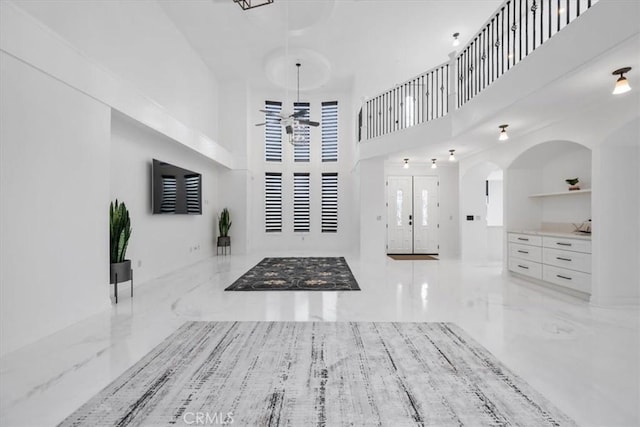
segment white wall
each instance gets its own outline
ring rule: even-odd
[[[347,253],[356,251],[358,243],[357,236],[356,203],[358,198],[353,192],[355,153],[355,129],[354,108],[351,104],[349,94],[339,93],[323,93],[319,90],[301,94],[301,101],[311,103],[310,119],[321,123],[321,102],[338,100],[338,162],[321,162],[321,127],[311,127],[310,153],[310,162],[293,162],[293,149],[283,129],[282,162],[266,162],[264,148],[264,127],[255,127],[255,123],[264,122],[264,113],[257,111],[264,108],[264,100],[284,101],[284,90],[281,92],[254,91],[250,95],[251,101],[247,120],[249,120],[247,146],[249,173],[249,192],[248,199],[251,205],[248,226],[248,243],[249,251],[276,253],[293,251],[310,254],[327,253]],[[264,186],[265,172],[281,172],[283,185],[282,201],[283,205],[283,231],[279,233],[266,233],[264,217]],[[293,232],[293,172],[310,172],[311,215],[310,233]],[[321,233],[321,172],[338,172],[338,233]],[[283,111],[292,112],[292,106],[283,105]]]
[[[501,227],[488,227],[488,210],[486,194],[486,181],[491,173],[499,170],[498,166],[489,162],[483,162],[470,169],[460,179],[460,195],[461,237],[462,259],[469,261],[486,261],[499,259],[501,245]],[[468,220],[466,216],[472,216],[473,220]],[[496,181],[501,187],[502,181]]]
[[[359,161],[357,169],[359,180],[359,204],[360,256],[361,260],[366,263],[376,263],[385,258],[386,254],[386,206],[385,167],[383,158],[374,158]]]
[[[431,169],[431,163],[410,162],[410,168],[405,169],[402,164],[386,162],[384,171],[385,177],[392,176],[437,176],[440,183],[438,194],[440,206],[438,212],[440,226],[438,230],[439,254],[441,258],[451,258],[459,255],[459,227],[458,174],[458,163],[445,163],[436,169]],[[387,211],[385,206],[384,214],[385,225],[387,222]],[[385,246],[387,237],[385,227],[384,234]],[[386,204],[386,186],[383,190]]]
[[[593,180],[593,250],[592,259],[593,291],[592,301],[596,304],[640,304],[640,142],[640,118],[636,118],[611,134],[604,142],[594,149]]]
[[[14,2],[72,44],[89,58],[120,76],[166,109],[175,117],[188,126],[199,130],[213,139],[218,139],[218,83],[210,70],[169,18],[157,2],[148,0],[130,1],[67,1],[62,5],[58,1],[38,0]]]
[[[5,354],[109,307],[108,285],[109,275],[108,202],[109,198],[109,141],[110,113],[109,108],[6,54],[0,52],[0,159],[1,163],[0,196],[2,211],[0,222],[0,297],[1,353]]]
[[[214,162],[152,130],[118,113],[112,115],[110,170],[110,198],[125,202],[130,212],[133,232],[127,252],[127,258],[132,260],[136,284],[141,284],[148,280],[165,274],[215,254],[215,241],[217,225],[219,173]],[[153,158],[202,174],[202,215],[153,215],[151,207],[151,162]]]

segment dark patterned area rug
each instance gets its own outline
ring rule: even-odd
[[[454,324],[441,323],[301,322],[188,322],[102,391],[65,420],[61,425],[116,426],[131,425],[160,426],[194,424],[229,424],[245,426],[352,426],[386,425],[471,426],[545,426],[576,425],[571,420],[525,382],[507,369],[485,349]]]
[[[296,290],[329,291],[347,291],[360,289],[344,257],[286,257],[284,258],[265,258],[232,284],[224,291],[260,291],[275,290],[279,291]]]

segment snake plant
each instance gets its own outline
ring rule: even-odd
[[[224,208],[218,218],[218,222],[219,236],[222,237],[227,237],[230,228],[233,222],[230,219],[230,215],[228,209]]]
[[[129,213],[124,202],[119,204],[117,198],[115,202],[111,202],[110,207],[110,263],[119,263],[125,261],[125,256],[129,239],[132,233]]]

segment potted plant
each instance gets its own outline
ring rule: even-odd
[[[569,188],[570,191],[576,190],[580,190],[579,182],[579,178],[575,177],[577,178],[566,179],[565,182],[570,185]]]
[[[119,203],[116,198],[115,204],[111,201],[110,209],[110,283],[115,284],[116,302],[117,304],[117,283],[125,281],[132,280],[131,260],[125,259],[128,242],[132,232],[129,213],[124,203]]]
[[[218,224],[219,236],[217,242],[217,247],[223,247],[230,246],[230,238],[228,234],[232,223],[228,209],[224,208],[218,217]]]

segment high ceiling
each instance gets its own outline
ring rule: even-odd
[[[269,88],[273,85],[295,88],[295,63],[301,61],[301,89],[343,90],[356,87],[355,97],[372,96],[446,61],[452,48],[452,34],[459,31],[462,46],[501,4],[502,0],[277,0],[272,4],[245,11],[230,0],[164,0],[159,2],[166,13],[220,79],[236,78],[245,79],[252,87]]]

